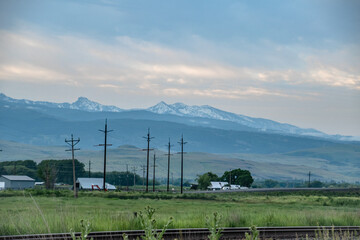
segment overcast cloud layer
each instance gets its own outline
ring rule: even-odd
[[[0,91],[11,97],[60,102],[73,101],[81,95],[101,103],[115,105],[123,108],[148,107],[162,100],[168,102],[183,102],[187,104],[206,104],[237,113],[295,124],[301,127],[311,127],[333,134],[360,135],[360,57],[359,16],[360,4],[356,1],[280,1],[241,2],[197,1],[121,1],[117,3],[110,1],[80,1],[1,1],[0,6]]]

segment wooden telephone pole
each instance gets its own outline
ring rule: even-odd
[[[79,137],[76,141],[75,139],[74,141],[73,134],[71,134],[71,139],[69,140],[65,139],[65,142],[72,147],[70,148],[72,149],[68,149],[64,151],[70,151],[72,152],[72,156],[73,174],[73,180],[74,194],[74,198],[76,198],[78,197],[76,185],[76,181],[75,166],[74,151],[79,150],[80,150],[79,148],[75,149],[74,146],[78,144],[80,142],[80,138]]]
[[[171,146],[174,146],[172,145],[171,145],[170,141],[170,137],[169,140],[168,145],[166,145],[168,148],[168,154],[164,154],[168,156],[168,164],[167,179],[167,192],[169,192],[169,188],[170,176],[170,156],[172,155],[171,152]]]
[[[150,143],[151,139],[155,138],[154,137],[150,137],[150,128],[148,128],[148,132],[146,137],[142,137],[145,138],[147,141],[147,149],[143,149],[144,151],[146,150],[147,152],[147,160],[146,177],[146,192],[148,192],[149,176],[149,154],[150,150],[152,150],[154,149],[150,149]]]
[[[180,151],[181,155],[181,195],[183,192],[183,157],[184,153],[183,149],[184,145],[188,142],[184,142],[183,138],[183,134],[180,141],[181,142],[177,142],[181,145],[181,153]]]
[[[103,190],[106,191],[105,182],[106,184],[106,160],[107,146],[112,146],[112,144],[107,144],[107,135],[108,133],[114,131],[112,130],[108,130],[107,127],[107,118],[105,121],[105,129],[103,130],[98,130],[102,132],[103,132],[105,136],[104,140],[104,144],[100,144],[96,146],[104,146],[104,165],[103,182]]]

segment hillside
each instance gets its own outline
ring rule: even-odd
[[[159,120],[136,119],[134,115],[130,118],[113,118],[118,116],[114,116],[110,114],[102,113],[108,117],[109,128],[114,130],[109,136],[109,141],[115,145],[121,145],[128,144],[140,147],[144,147],[146,143],[142,137],[147,134],[147,129],[151,128],[151,133],[155,138],[152,142],[152,146],[158,148],[163,149],[170,136],[173,142],[177,142],[182,134],[189,143],[186,148],[190,151],[195,151],[217,153],[259,153],[263,154],[274,153],[284,153],[304,149],[313,148],[332,147],[346,145],[350,146],[350,148],[358,146],[347,142],[336,142],[323,139],[299,136],[291,136],[287,135],[240,130],[227,130],[215,128],[195,126],[174,122]],[[72,134],[76,137],[80,137],[83,148],[88,149],[94,149],[94,145],[100,144],[103,140],[103,134],[97,130],[104,128],[104,119],[92,119],[89,117],[87,121],[81,120],[75,120],[71,121],[40,112],[35,109],[24,108],[20,106],[12,107],[6,107],[2,106],[0,109],[0,129],[2,139],[36,145],[60,145],[64,143],[64,139],[68,137]]]
[[[240,168],[249,170],[255,178],[262,179],[295,180],[293,179],[305,180],[308,172],[311,171],[313,175],[313,179],[328,181],[346,181],[351,182],[360,181],[358,168],[353,164],[345,164],[342,166],[337,166],[326,160],[319,158],[302,157],[277,154],[214,154],[198,152],[188,152],[184,158],[184,177],[188,179],[195,179],[197,175],[210,171],[220,174],[229,169]],[[17,160],[24,159],[31,159],[38,162],[45,159],[66,159],[71,157],[70,152],[65,152],[66,146],[35,146],[4,141],[0,141],[0,146],[7,151],[1,152],[1,161]],[[126,163],[131,168],[135,166],[139,175],[142,176],[141,165],[146,165],[146,152],[134,146],[128,145],[108,147],[107,167],[108,171],[126,171]],[[99,150],[81,150],[76,152],[76,158],[85,164],[88,171],[89,161],[91,162],[92,171],[103,171],[103,152],[100,148]],[[160,178],[166,177],[167,171],[167,159],[166,152],[156,149],[155,151],[157,158],[156,165],[158,166],[156,170],[156,176]],[[171,171],[175,179],[180,176],[180,155],[175,153],[171,158]],[[151,154],[151,164],[153,159],[153,151]],[[359,158],[359,152],[356,157]]]

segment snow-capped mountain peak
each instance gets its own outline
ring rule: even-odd
[[[79,97],[75,102],[70,105],[70,109],[72,109],[83,110],[92,112],[97,111],[103,111],[103,108],[106,107],[102,105],[93,101],[91,101],[85,97]]]
[[[42,101],[34,101],[22,99],[15,99],[8,97],[4,94],[0,93],[0,100],[5,102],[22,104],[33,107],[46,107],[55,108],[72,109],[90,112],[120,112],[124,110],[114,106],[109,106],[100,104],[96,102],[92,101],[85,97],[79,97],[76,102],[70,103],[57,103]]]
[[[191,106],[181,103],[168,104],[164,102],[161,102],[156,105],[147,109],[149,111],[159,114],[170,114],[187,117],[196,117],[212,119],[216,120],[229,121],[244,125],[258,130],[264,132],[274,132],[288,134],[306,135],[310,136],[325,137],[330,136],[326,134],[321,132],[314,129],[304,129],[288,124],[281,123],[266,119],[258,118],[254,118],[246,116],[224,111],[207,105],[199,106]]]
[[[212,107],[207,105],[199,106],[193,105],[195,106],[190,106],[183,103],[180,103],[168,104],[162,101],[154,106],[147,109],[149,111],[159,114],[172,114],[181,116],[196,117],[207,118],[221,120],[233,120],[232,117],[237,115],[232,113],[226,112]]]
[[[83,103],[90,103],[88,102],[92,103],[96,103],[94,102],[89,100],[88,98],[84,97],[79,97],[76,102],[73,102],[76,103],[78,102]]]
[[[157,104],[147,109],[149,111],[160,114],[172,114],[179,115],[171,106],[162,101]]]

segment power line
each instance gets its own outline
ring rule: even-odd
[[[180,151],[181,155],[181,195],[183,192],[183,156],[184,152],[183,151],[183,146],[188,142],[184,142],[183,138],[183,134],[180,141],[181,142],[177,142],[181,145],[181,153]]]
[[[128,164],[126,164],[126,189],[128,192],[128,184],[129,186],[128,181],[128,172],[129,174],[128,169]]]
[[[150,137],[150,128],[148,128],[148,132],[146,137],[142,137],[145,138],[147,141],[147,149],[142,149],[147,151],[147,162],[146,179],[146,192],[148,192],[149,172],[149,151],[154,149],[150,149],[150,143],[151,139],[155,138],[154,137]]]
[[[146,166],[145,165],[141,165],[141,167],[143,172],[143,176],[142,183],[143,181],[143,186],[144,188],[145,174]]]
[[[171,145],[170,141],[170,137],[169,140],[168,145],[166,145],[168,148],[168,154],[164,154],[168,156],[168,164],[167,179],[167,192],[169,192],[169,182],[170,178],[169,180],[170,170],[170,156],[172,155],[171,152],[171,146],[174,146],[172,145]]]
[[[135,190],[136,180],[136,168],[134,165],[133,169],[134,179],[134,188]]]
[[[104,168],[103,185],[103,189],[105,192],[106,188],[105,190],[106,174],[106,152],[107,146],[112,146],[112,144],[107,144],[107,133],[114,131],[112,130],[107,130],[107,118],[105,121],[105,130],[98,130],[102,132],[103,132],[105,136],[104,143],[105,144],[100,144],[96,146],[104,146]]]
[[[157,167],[156,162],[156,155],[154,152],[153,165],[153,192],[155,192],[155,179],[156,181],[155,172],[155,168]]]
[[[75,149],[74,146],[78,144],[80,142],[80,138],[79,138],[75,140],[74,141],[73,134],[71,134],[71,139],[69,140],[65,139],[65,142],[72,147],[70,148],[72,149],[68,149],[64,151],[70,151],[72,152],[72,156],[73,172],[73,179],[74,197],[76,198],[78,197],[76,185],[76,179],[75,168],[74,151],[79,150],[81,149],[79,148]]]
[[[229,174],[230,174],[229,181],[229,185],[231,190],[231,170],[232,172],[231,168]]]

